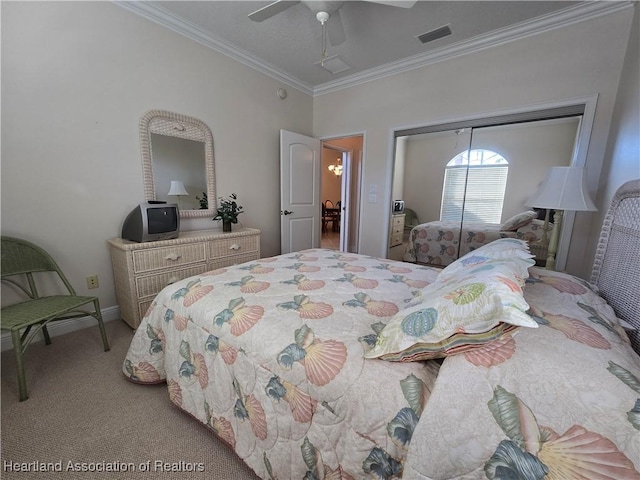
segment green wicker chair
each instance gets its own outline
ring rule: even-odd
[[[405,218],[405,227],[404,225],[405,232],[409,232],[416,226],[420,224],[417,214],[415,211],[409,208],[404,208]]]
[[[78,296],[69,282],[52,257],[41,248],[27,241],[17,238],[1,236],[1,280],[10,284],[29,298],[1,308],[0,315],[0,325],[2,330],[11,331],[17,369],[20,401],[26,400],[28,396],[24,368],[24,355],[27,348],[38,332],[42,331],[46,344],[52,343],[46,326],[53,321],[90,316],[94,317],[98,322],[105,352],[110,349],[97,297],[85,296]],[[36,272],[52,272],[57,275],[67,289],[69,294],[44,296],[40,296],[36,284]],[[93,311],[79,308],[92,303]]]

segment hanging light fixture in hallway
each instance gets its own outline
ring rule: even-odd
[[[337,158],[336,164],[330,164],[327,168],[337,176],[343,175],[342,174],[343,168],[341,159]]]

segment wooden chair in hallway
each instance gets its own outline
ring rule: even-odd
[[[331,220],[331,219],[326,210],[326,207],[324,203],[322,203],[322,232],[326,232],[328,229],[328,224]]]
[[[50,344],[51,340],[46,326],[53,321],[90,316],[97,320],[105,352],[110,349],[100,309],[98,297],[90,296],[78,296],[73,288],[55,261],[45,250],[30,242],[18,238],[1,236],[1,280],[11,286],[26,299],[2,307],[0,313],[0,328],[11,333],[17,370],[20,402],[28,398],[24,365],[24,355],[27,348],[38,332],[42,331],[46,344]],[[50,281],[57,278],[64,286],[67,294],[41,296],[36,285],[43,282],[42,272],[54,273],[53,277],[46,274],[47,288]],[[81,308],[88,304],[93,304],[93,310]]]
[[[334,220],[335,220],[333,211],[334,206],[331,200],[327,200],[322,203],[322,231],[328,231],[328,224],[331,223],[333,228],[335,228]]]
[[[331,200],[326,200],[323,204],[323,219],[326,215],[326,221],[327,222],[323,221],[323,231],[325,231],[330,221],[332,225],[332,231],[339,231],[340,221],[340,204],[339,200],[335,207],[334,204]]]
[[[341,202],[340,200],[336,202],[336,209],[334,221],[334,231],[338,231],[340,230],[341,220],[341,214],[342,210],[341,206]]]

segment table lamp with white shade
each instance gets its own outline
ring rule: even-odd
[[[563,211],[596,211],[597,209],[589,196],[586,186],[585,169],[581,167],[550,167],[546,177],[536,193],[524,204],[536,208],[555,209],[551,238],[549,242],[546,265],[546,269],[555,269],[555,256],[557,251],[562,223]]]
[[[178,203],[179,209],[181,209],[180,202],[180,196],[187,196],[189,195],[184,186],[183,181],[172,180],[170,185],[170,189],[168,193],[169,196],[178,196]]]

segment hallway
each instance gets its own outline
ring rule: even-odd
[[[327,229],[327,231],[322,232],[321,239],[321,248],[324,248],[339,251],[340,249],[340,232],[336,232],[331,230],[332,229]]]
[[[321,247],[337,251],[341,250],[340,234],[343,236],[343,251],[356,252],[359,244],[359,236],[361,184],[363,174],[364,162],[363,148],[364,144],[364,134],[355,133],[348,136],[321,140],[321,200],[323,204],[330,200],[334,207],[341,207],[340,215],[341,219],[340,226],[341,232],[321,232]],[[333,223],[329,222],[328,229],[333,230]]]

